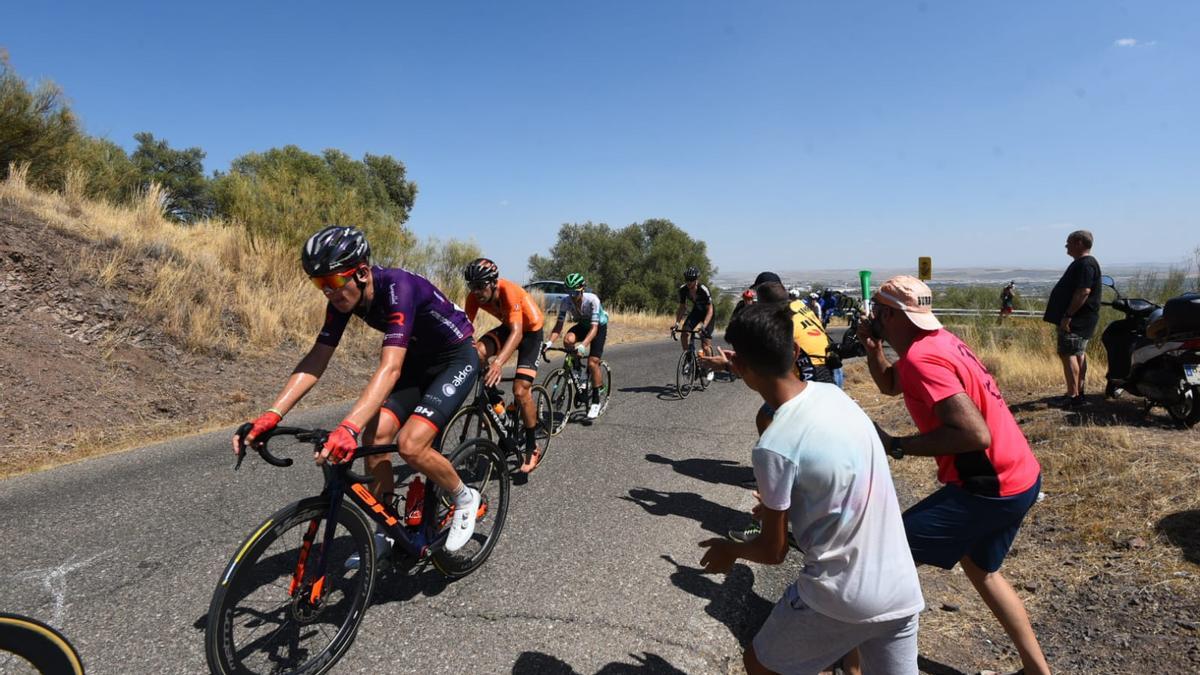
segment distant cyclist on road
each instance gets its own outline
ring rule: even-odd
[[[682,351],[689,351],[691,336],[690,332],[698,325],[702,327],[700,334],[703,354],[712,354],[711,342],[714,320],[714,303],[710,292],[705,285],[699,283],[700,272],[695,266],[689,266],[684,273],[685,283],[678,288],[679,303],[675,320],[674,329],[679,330],[681,319],[683,323],[683,332],[681,336]],[[710,369],[706,376],[709,381],[713,380],[714,374]],[[689,302],[693,305],[690,311],[686,308]]]
[[[603,380],[600,365],[607,334],[608,316],[596,295],[585,291],[585,280],[582,274],[572,273],[564,280],[570,294],[560,302],[556,323],[546,344],[551,345],[562,332],[565,317],[570,314],[576,322],[563,336],[564,349],[574,349],[579,356],[588,358],[588,366],[592,381],[591,398],[587,418],[592,419],[599,417]]]
[[[301,262],[306,273],[328,300],[325,322],[312,348],[298,364],[272,406],[254,421],[245,443],[250,446],[258,436],[270,430],[314,387],[326,368],[352,315],[384,334],[379,367],[347,415],[329,437],[315,461],[339,464],[351,460],[360,442],[367,445],[397,442],[401,458],[452,497],[456,508],[445,548],[456,552],[471,538],[480,502],[480,492],[465,485],[450,462],[432,446],[439,430],[469,395],[479,368],[479,358],[473,343],[473,329],[465,314],[425,278],[402,269],[369,265],[370,249],[364,234],[354,227],[328,226],[309,238],[302,251]],[[364,459],[374,480],[370,489],[377,500],[394,500],[394,479],[388,455],[374,455]],[[392,541],[381,532],[376,533],[377,554],[384,556],[390,549]],[[235,435],[233,442],[235,452],[244,451]],[[347,563],[357,565],[356,556]]]
[[[466,315],[473,323],[480,308],[502,321],[501,325],[485,334],[476,344],[481,364],[487,364],[490,357],[495,357],[483,375],[485,386],[495,387],[501,378],[503,365],[516,353],[517,367],[513,382],[513,393],[521,412],[525,435],[525,461],[519,469],[527,474],[537,467],[542,452],[536,445],[537,416],[530,390],[537,375],[539,352],[544,333],[542,312],[524,288],[514,282],[500,278],[497,264],[486,258],[478,258],[465,267],[463,274],[470,291],[466,301]]]

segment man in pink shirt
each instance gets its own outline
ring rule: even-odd
[[[884,395],[901,395],[920,433],[896,438],[878,429],[887,453],[897,460],[907,455],[935,457],[941,488],[905,512],[903,519],[914,561],[951,570],[958,563],[1015,644],[1026,674],[1050,672],[1022,601],[999,571],[1027,510],[1035,503],[1040,489],[1040,467],[990,373],[961,339],[943,328],[932,311],[932,292],[923,282],[907,275],[890,278],[872,298],[874,304],[870,320],[859,325],[859,338],[866,347],[868,363],[873,380]],[[901,356],[894,364],[889,361],[882,346],[885,340]]]

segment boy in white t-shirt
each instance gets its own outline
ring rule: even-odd
[[[790,310],[780,305],[763,304],[746,307],[729,326],[725,339],[733,345],[732,366],[777,414],[754,448],[752,460],[762,502],[756,511],[762,522],[762,534],[744,544],[710,538],[699,545],[708,549],[700,562],[706,572],[727,573],[737,558],[767,564],[781,564],[788,551],[786,536],[789,523],[804,559],[798,578],[786,591],[744,654],[747,673],[815,673],[858,646],[865,674],[917,674],[917,617],[924,603],[883,447],[869,417],[835,385],[799,380],[792,368],[795,358]]]

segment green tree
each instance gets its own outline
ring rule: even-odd
[[[138,188],[140,179],[138,169],[123,149],[118,145],[108,140],[84,135],[78,137],[71,146],[69,164],[81,170],[86,181],[85,193],[88,198],[107,200],[112,203],[121,203],[127,201]]]
[[[172,149],[166,140],[156,139],[150,132],[141,132],[134,135],[138,145],[131,158],[138,171],[141,185],[145,186],[152,182],[160,184],[167,192],[167,214],[176,220],[188,222],[210,215],[213,210],[209,193],[209,183],[203,172],[203,160],[207,154],[200,148],[194,147],[182,150]]]
[[[416,186],[406,180],[403,164],[388,156],[367,155],[363,161],[355,161],[339,150],[326,150],[321,156],[309,153],[293,145],[257,153],[249,153],[233,160],[229,174],[217,174],[212,183],[212,194],[218,213],[243,224],[252,235],[273,238],[297,247],[320,226],[331,223],[354,225],[363,229],[370,239],[374,258],[384,264],[396,263],[414,244],[413,237],[404,226],[416,195]]]
[[[10,165],[29,163],[29,180],[33,185],[58,189],[63,186],[72,144],[80,135],[76,118],[65,102],[61,89],[52,82],[44,81],[32,92],[24,80],[12,69],[7,52],[0,50],[0,176],[7,176]]]
[[[535,278],[561,279],[570,272],[583,272],[590,286],[604,301],[616,306],[672,313],[678,305],[677,288],[683,282],[682,274],[689,265],[700,269],[702,279],[708,279],[717,271],[707,256],[705,243],[691,238],[687,233],[667,219],[652,219],[616,230],[603,223],[563,224],[548,256],[534,254],[529,260],[529,269]]]

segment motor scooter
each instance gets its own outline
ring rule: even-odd
[[[1200,294],[1190,294],[1169,300],[1165,308],[1142,298],[1127,298],[1121,295],[1111,276],[1103,275],[1101,283],[1116,292],[1115,300],[1102,303],[1124,314],[1124,318],[1111,322],[1100,336],[1108,357],[1106,397],[1115,398],[1126,392],[1145,398],[1148,406],[1158,405],[1164,407],[1173,419],[1190,427],[1200,422]]]

